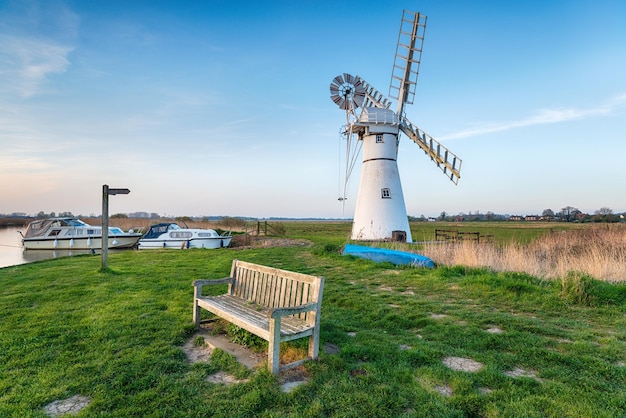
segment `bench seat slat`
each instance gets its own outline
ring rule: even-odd
[[[221,295],[213,297],[206,297],[198,298],[198,304],[204,308],[217,315],[223,317],[231,322],[239,322],[238,317],[245,322],[239,327],[247,329],[248,324],[255,329],[248,331],[261,334],[260,337],[266,340],[269,340],[269,319],[268,315],[269,309],[245,301],[239,298],[228,295]],[[302,337],[304,333],[310,332],[312,328],[307,322],[301,319],[290,316],[284,316],[281,322],[281,336],[293,336],[297,334]],[[231,316],[232,321],[224,316]]]

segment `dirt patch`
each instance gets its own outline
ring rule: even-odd
[[[477,372],[483,368],[482,364],[474,360],[466,358],[454,357],[447,357],[442,361],[444,365],[454,370],[460,371],[471,372]]]
[[[338,354],[340,351],[340,347],[335,344],[329,343],[325,343],[323,347],[324,352],[327,354],[331,355]]]
[[[199,332],[193,336],[184,344],[182,348],[184,353],[186,354],[187,358],[190,363],[207,362],[210,358],[213,351],[205,342],[205,337],[206,333]],[[202,338],[202,343],[200,344],[196,341],[199,341],[198,338]]]
[[[44,410],[45,414],[51,417],[56,417],[64,415],[74,415],[78,414],[81,410],[85,408],[90,404],[91,400],[90,398],[80,395],[76,395],[71,397],[64,400],[57,400],[45,406]]]
[[[536,376],[535,372],[531,371],[528,371],[520,368],[516,368],[513,370],[504,372],[505,375],[514,378],[523,377],[527,377],[532,378],[541,383],[544,381]]]
[[[239,383],[248,382],[250,379],[238,379],[234,377],[234,376],[222,371],[220,371],[209,376],[205,379],[209,382],[216,384],[220,384],[229,385]]]
[[[503,330],[496,326],[495,326],[486,330],[486,332],[494,334],[500,334],[504,332]]]
[[[281,374],[280,382],[281,384],[281,392],[289,393],[299,386],[308,382],[310,378],[305,368],[301,366],[296,368],[289,370]]]
[[[443,396],[444,396],[448,397],[453,396],[454,393],[452,388],[450,386],[446,385],[440,385],[434,387],[434,390],[441,394]]]
[[[266,353],[258,353],[246,347],[230,342],[228,336],[223,333],[219,333],[213,330],[215,323],[211,322],[202,324],[200,329],[184,344],[182,348],[190,363],[203,362],[208,362],[214,349],[218,348],[235,357],[237,361],[252,370],[260,366],[267,358]]]

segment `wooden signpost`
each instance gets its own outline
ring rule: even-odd
[[[108,206],[109,206],[109,195],[125,194],[129,194],[130,190],[126,188],[111,188],[107,185],[103,185],[102,198],[102,266],[102,270],[106,270],[108,266],[108,256],[109,214]]]

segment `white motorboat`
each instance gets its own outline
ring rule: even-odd
[[[74,217],[61,217],[38,220],[29,223],[26,232],[22,236],[22,244],[25,250],[91,250],[102,250],[102,227],[89,225]],[[141,237],[142,233],[126,232],[116,227],[108,227],[108,249],[133,248]]]
[[[160,223],[151,226],[147,233],[139,240],[138,249],[173,248],[177,249],[194,248],[206,248],[213,249],[217,248],[228,247],[232,239],[232,235],[220,235],[215,230],[207,229],[181,228],[177,223]]]

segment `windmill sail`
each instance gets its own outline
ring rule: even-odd
[[[402,16],[391,79],[389,91],[389,96],[394,99],[398,99],[398,106],[397,113],[402,116],[403,112],[404,104],[413,104],[419,69],[421,61],[422,49],[424,39],[427,17],[418,13],[404,10]]]
[[[460,172],[462,160],[444,146],[429,135],[411,123],[407,118],[400,116],[400,129],[419,146],[456,186],[460,178]]]

